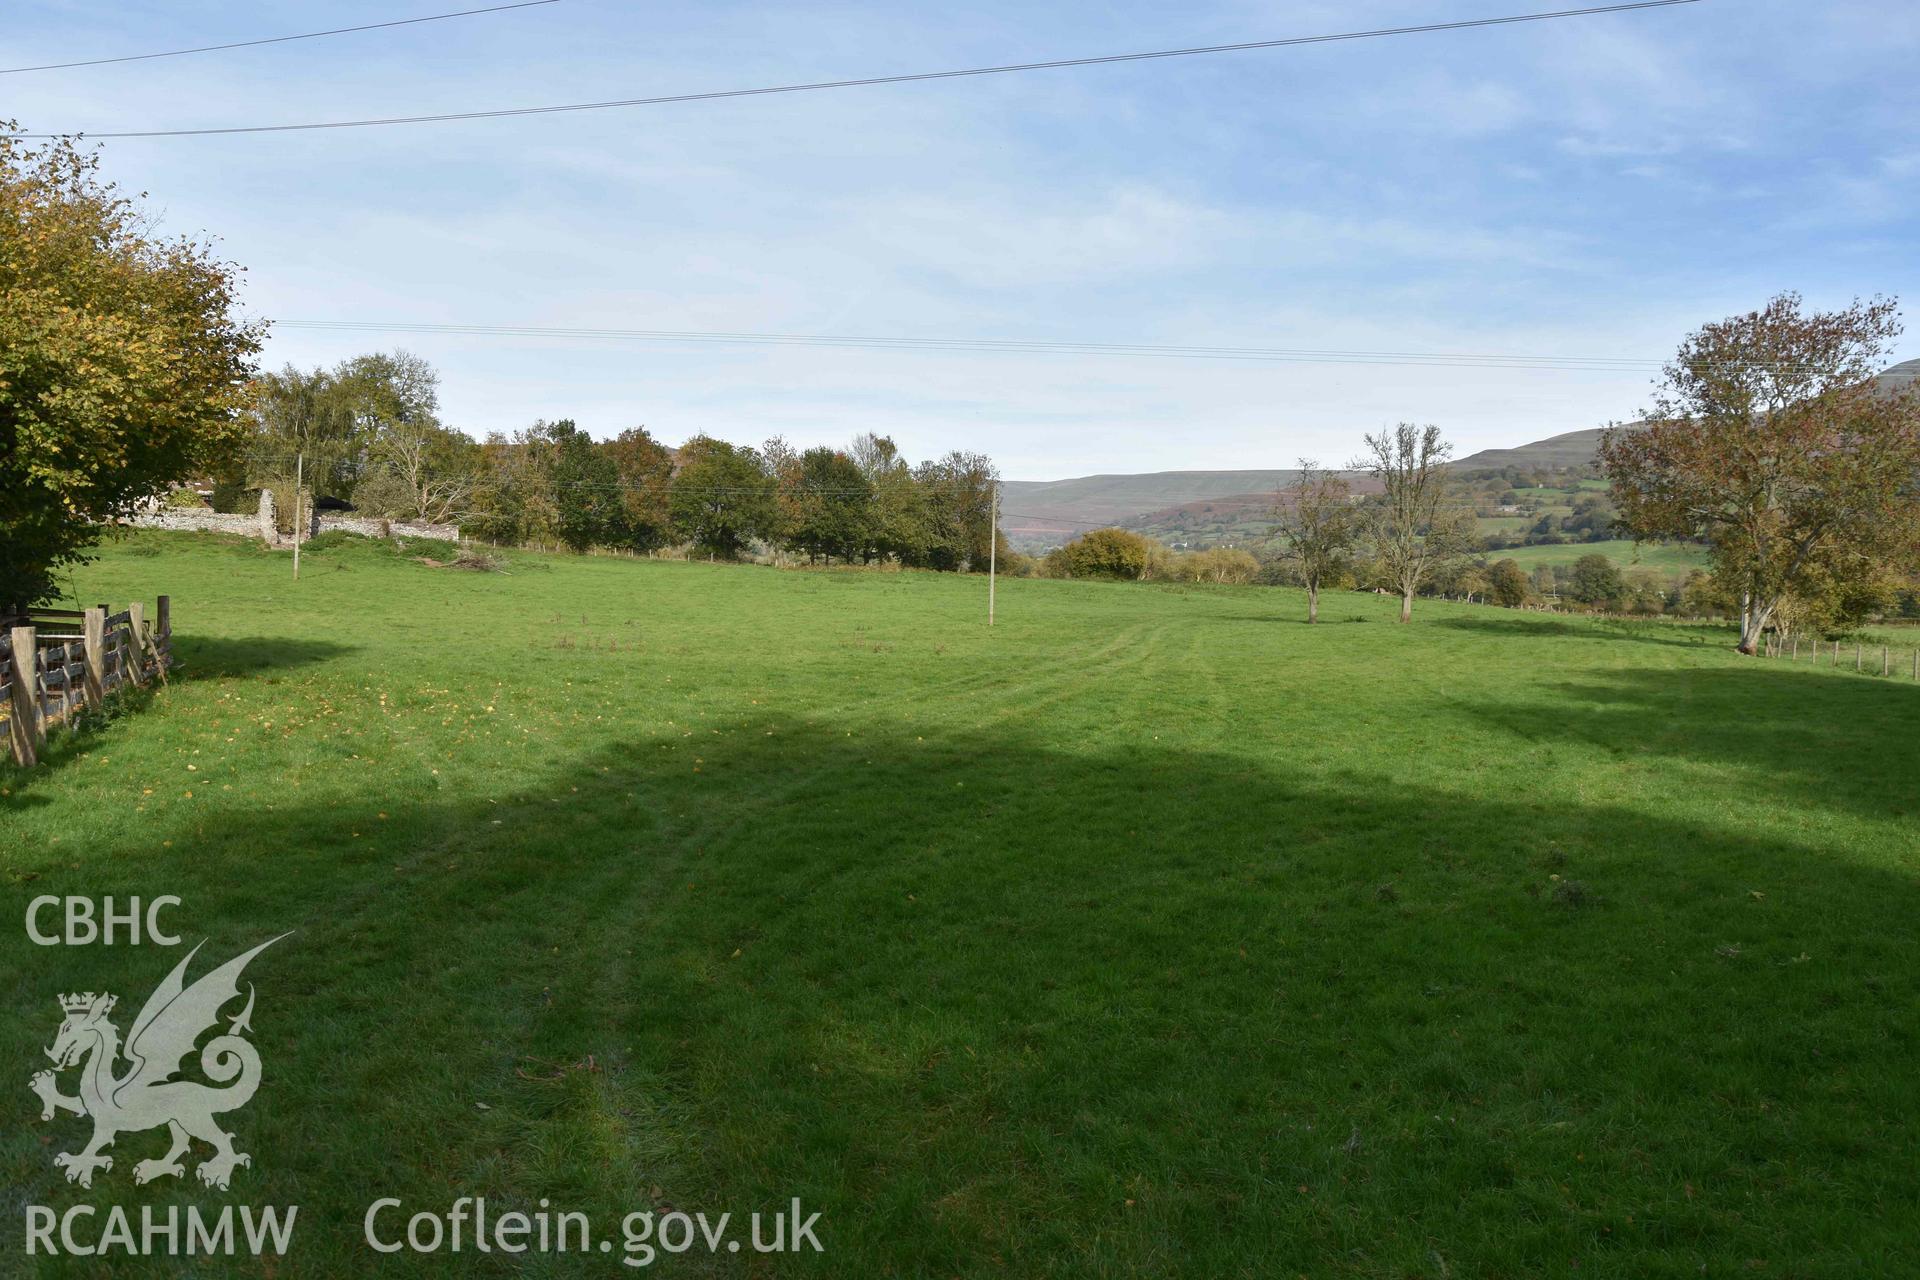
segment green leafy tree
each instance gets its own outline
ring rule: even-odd
[[[669,512],[674,533],[715,557],[736,558],[777,523],[773,482],[755,451],[702,435],[688,440],[680,450],[681,465],[669,492]]]
[[[1462,564],[1452,575],[1450,585],[1451,593],[1461,596],[1469,603],[1475,602],[1476,598],[1483,601],[1491,594],[1491,581],[1486,571],[1477,564]]]
[[[623,507],[618,470],[613,458],[596,448],[590,436],[568,418],[546,425],[545,431],[552,448],[551,478],[556,532],[565,546],[577,553],[613,542],[622,525]]]
[[[1072,540],[1061,549],[1063,561],[1069,575],[1076,578],[1102,578],[1137,581],[1147,575],[1152,560],[1150,540],[1139,534],[1116,527],[1090,531]]]
[[[471,536],[502,544],[546,546],[559,540],[559,513],[554,477],[556,453],[548,424],[541,422],[510,437],[495,433],[481,447],[481,467],[473,504],[475,510],[462,529]]]
[[[96,158],[61,140],[34,149],[18,138],[0,136],[0,531],[0,606],[31,604],[55,593],[55,571],[82,558],[99,537],[99,523],[128,514],[190,476],[217,470],[247,438],[241,414],[262,328],[236,316],[235,268],[214,258],[205,244],[156,238],[143,211],[97,175]]]
[[[1526,571],[1512,558],[1503,558],[1492,565],[1488,571],[1489,598],[1493,603],[1507,607],[1517,607],[1526,604],[1531,594],[1530,585]]]
[[[1597,606],[1617,601],[1627,594],[1627,586],[1618,567],[1605,555],[1590,554],[1579,557],[1573,566],[1570,582],[1564,592],[1576,602]]]
[[[862,470],[847,454],[823,447],[806,450],[800,457],[794,516],[785,531],[786,541],[813,557],[825,557],[829,562],[836,554],[849,563],[872,545],[872,485]]]
[[[891,438],[867,434],[856,438],[848,452],[872,488],[867,556],[893,556],[903,564],[924,565],[927,558],[928,518],[926,497]]]
[[[934,568],[987,572],[994,541],[993,513],[999,476],[991,460],[982,454],[954,451],[936,462],[927,463],[916,471],[929,513],[929,556]],[[997,540],[1000,553],[1011,553],[1002,533]]]
[[[1260,563],[1251,553],[1239,548],[1210,548],[1183,555],[1167,555],[1164,569],[1158,573],[1150,566],[1145,577],[1165,576],[1177,581],[1224,584],[1244,584],[1254,582],[1261,569]]]
[[[669,494],[673,472],[673,454],[663,445],[653,439],[644,427],[635,427],[600,445],[600,451],[611,461],[620,490],[621,510],[612,540],[631,551],[652,552],[666,543],[671,536]]]

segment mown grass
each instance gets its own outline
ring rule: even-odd
[[[171,592],[183,671],[143,712],[53,743],[40,771],[4,776],[0,861],[15,920],[32,894],[181,895],[173,920],[215,958],[297,928],[251,969],[266,1087],[231,1123],[255,1158],[230,1198],[302,1206],[296,1245],[277,1275],[615,1273],[569,1256],[374,1257],[360,1243],[360,1214],[378,1194],[440,1210],[461,1194],[524,1210],[544,1198],[611,1224],[630,1209],[820,1209],[823,1256],[662,1258],[669,1274],[1367,1276],[1894,1275],[1920,1252],[1914,1064],[1919,1042],[1920,690],[1895,682],[1736,658],[1724,633],[1421,603],[1407,628],[1374,596],[1332,597],[1312,630],[1294,591],[1003,580],[992,632],[980,579],[515,556],[503,576],[428,569],[371,543],[317,549],[294,585],[283,556],[177,535],[119,546],[77,578],[82,600]],[[82,1134],[73,1118],[43,1126],[24,1082],[57,1023],[56,991],[103,987],[140,1000],[177,952],[30,947],[7,930],[5,1060],[18,1064],[0,1145],[10,1204],[207,1202],[190,1187],[133,1187],[126,1168],[159,1138],[132,1135],[91,1194],[66,1186],[48,1160]],[[184,1262],[105,1267],[112,1274],[223,1274]]]

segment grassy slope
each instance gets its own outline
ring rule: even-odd
[[[1529,570],[1543,564],[1570,566],[1587,554],[1603,554],[1622,568],[1645,567],[1678,573],[1706,566],[1706,554],[1704,548],[1678,544],[1636,544],[1630,540],[1609,540],[1592,543],[1575,543],[1507,548],[1487,553],[1489,560],[1512,558]]]
[[[282,558],[169,535],[83,571],[83,599],[171,591],[187,670],[147,711],[58,744],[39,773],[0,779],[0,863],[16,914],[31,893],[181,894],[177,923],[219,958],[288,927],[301,931],[255,963],[266,1087],[232,1123],[256,1158],[233,1198],[305,1206],[285,1277],[360,1273],[359,1213],[379,1193],[440,1209],[461,1193],[617,1214],[655,1203],[738,1213],[799,1197],[825,1214],[814,1274],[1547,1275],[1720,1275],[1759,1259],[1776,1276],[1895,1274],[1920,1251],[1912,1080],[1920,1019],[1917,689],[1904,684],[1736,659],[1721,635],[1422,604],[1412,628],[1390,625],[1391,601],[1339,596],[1309,631],[1296,592],[1005,581],[992,633],[979,580],[521,557],[511,577],[430,571],[365,545],[313,554],[296,588]],[[90,1198],[63,1185],[47,1161],[81,1130],[40,1124],[23,1079],[56,1024],[55,991],[91,986],[141,998],[177,952],[30,947],[6,934],[4,1058],[22,1072],[0,1115],[0,1170],[18,1203],[191,1198],[126,1176],[158,1136],[131,1136]],[[379,1274],[447,1273],[403,1254]],[[470,1274],[507,1274],[504,1259],[464,1255]]]
[[[1603,429],[1594,428],[1573,431],[1510,449],[1490,449],[1481,451],[1458,460],[1454,465],[1461,470],[1492,469],[1510,466],[1525,468],[1559,468],[1593,463]]]

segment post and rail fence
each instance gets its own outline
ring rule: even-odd
[[[49,728],[70,723],[85,710],[100,707],[109,695],[127,686],[144,687],[155,681],[166,682],[173,666],[170,597],[159,596],[153,617],[149,619],[142,601],[114,613],[104,604],[85,610],[35,609],[0,617],[0,711],[12,759],[17,765],[34,766]]]

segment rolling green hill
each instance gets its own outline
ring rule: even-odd
[[[1683,572],[1707,566],[1706,548],[1687,544],[1636,544],[1629,540],[1609,540],[1599,542],[1513,547],[1486,553],[1489,560],[1512,559],[1529,569],[1539,565],[1571,566],[1584,555],[1602,554],[1623,568],[1644,567],[1666,571]]]

